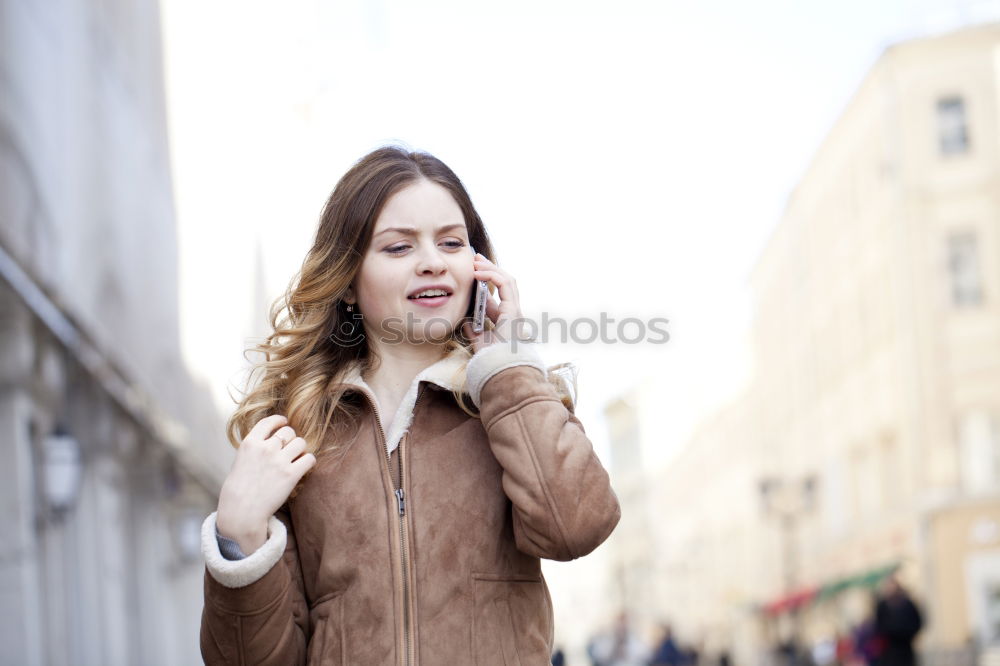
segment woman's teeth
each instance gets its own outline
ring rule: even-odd
[[[439,290],[427,290],[409,298],[413,299],[425,297],[446,296],[449,294],[446,291],[437,289]]]

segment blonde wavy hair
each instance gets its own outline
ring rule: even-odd
[[[342,177],[325,203],[313,244],[284,294],[271,305],[268,320],[273,331],[263,342],[247,348],[244,355],[252,366],[244,394],[226,425],[227,438],[235,448],[259,420],[272,414],[284,414],[297,435],[305,439],[308,451],[318,456],[337,450],[353,436],[365,405],[341,383],[352,365],[359,364],[363,376],[379,363],[363,336],[356,344],[342,344],[340,335],[358,326],[342,299],[358,273],[370,244],[375,223],[387,200],[399,190],[424,178],[449,190],[462,211],[471,245],[495,263],[493,248],[484,225],[461,181],[445,163],[425,152],[410,152],[398,146],[384,146],[359,159]],[[565,363],[550,367],[549,377],[567,408],[573,410],[576,392],[575,366]],[[456,352],[460,346],[469,359],[473,348],[459,324],[443,348],[444,353]],[[471,416],[478,417],[466,393],[454,391],[457,404]],[[246,357],[249,352],[257,351],[264,359],[256,362]]]

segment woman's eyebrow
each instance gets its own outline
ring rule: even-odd
[[[375,234],[376,237],[389,232],[396,232],[412,236],[416,235],[416,227],[393,227],[391,228],[387,228]],[[453,229],[465,229],[466,225],[463,223],[456,223],[439,227],[436,231],[439,233],[452,230]]]

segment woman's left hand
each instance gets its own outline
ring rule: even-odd
[[[465,336],[471,340],[475,353],[489,345],[500,343],[509,343],[519,328],[522,316],[518,291],[515,279],[507,272],[501,269],[481,254],[476,253],[474,260],[475,269],[474,274],[475,279],[489,282],[496,285],[500,299],[500,304],[491,297],[487,299],[486,315],[493,324],[493,330],[489,330],[485,327],[480,333],[473,333],[471,321],[464,323]]]

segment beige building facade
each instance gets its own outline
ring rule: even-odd
[[[703,644],[706,654],[729,650],[738,664],[767,662],[767,647],[795,632],[809,644],[847,630],[869,611],[871,590],[884,572],[896,569],[924,609],[927,623],[918,646],[929,657],[962,649],[972,639],[985,647],[1000,643],[1000,135],[1000,25],[986,25],[893,45],[879,58],[815,155],[752,272],[754,373],[747,392],[704,424],[652,486],[661,521],[654,527],[655,615],[671,620],[684,641]]]

